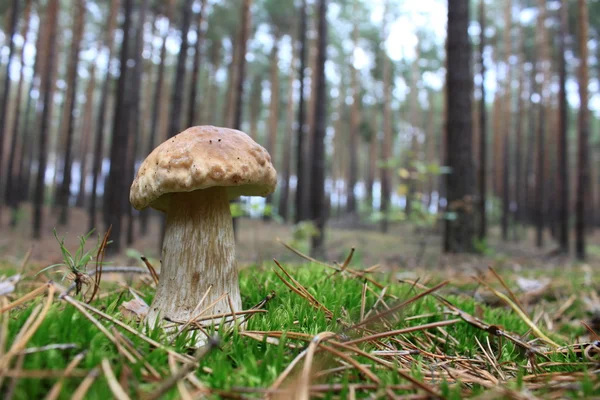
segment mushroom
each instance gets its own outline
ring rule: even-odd
[[[147,317],[150,325],[154,325],[158,318],[179,322],[188,321],[204,295],[209,292],[199,309],[215,304],[209,314],[220,314],[230,312],[229,296],[235,312],[242,310],[235,254],[235,243],[229,201],[242,195],[266,197],[274,191],[277,177],[269,153],[246,134],[237,130],[208,126],[196,126],[188,129],[162,143],[143,161],[130,189],[130,202],[138,211],[150,207],[166,213],[166,227],[162,250],[162,265],[158,287]]]

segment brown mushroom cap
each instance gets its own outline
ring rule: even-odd
[[[139,210],[149,207],[164,211],[168,208],[168,203],[165,195],[169,193],[187,192],[214,187],[226,187],[230,200],[242,195],[266,197],[274,191],[277,179],[276,172],[271,162],[271,158],[267,151],[246,134],[238,130],[209,126],[197,126],[189,128],[159,145],[142,163],[130,190],[130,203]]]

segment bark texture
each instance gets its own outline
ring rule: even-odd
[[[39,154],[38,165],[35,187],[33,218],[33,239],[40,239],[43,222],[43,211],[45,187],[45,175],[47,163],[47,152],[48,134],[50,122],[50,117],[52,113],[53,97],[55,83],[53,79],[54,75],[56,52],[56,42],[55,38],[57,29],[57,21],[59,6],[58,0],[52,0],[48,2],[47,11],[47,17],[46,22],[49,26],[48,33],[48,56],[43,69],[43,106],[40,125],[40,131],[38,141],[38,150]]]
[[[480,33],[479,56],[481,78],[480,85],[481,96],[479,114],[479,130],[480,132],[479,149],[479,226],[478,235],[480,239],[485,239],[487,234],[487,217],[486,213],[487,181],[487,126],[486,93],[484,84],[486,72],[484,60],[485,36],[485,0],[480,0],[479,16],[480,18]]]
[[[109,69],[107,68],[102,86],[96,123],[93,158],[92,165],[92,186],[90,196],[90,202],[88,211],[89,215],[89,231],[96,227],[97,196],[97,191],[99,176],[101,172],[104,142],[104,130],[110,85],[112,81]],[[112,56],[112,51],[114,39],[114,33],[119,5],[119,0],[111,0],[110,11],[105,39],[105,45],[108,51],[108,61]]]
[[[317,91],[315,93],[316,98],[314,105],[315,122],[313,133],[311,187],[310,199],[311,211],[311,217],[318,231],[317,235],[313,236],[312,240],[311,253],[314,255],[322,255],[324,248],[324,230],[326,219],[325,190],[325,153],[326,107],[326,91],[325,68],[327,41],[327,0],[319,0],[318,7],[319,11],[317,67],[315,73]]]
[[[446,158],[451,171],[447,176],[446,186],[448,206],[448,211],[452,213],[453,217],[446,220],[446,225],[444,245],[446,252],[469,252],[473,250],[473,208],[474,178],[472,157],[471,116],[472,99],[471,48],[468,34],[469,16],[469,2],[465,0],[448,0],[447,73],[447,117],[446,132],[447,136],[446,151]]]
[[[302,0],[300,11],[299,44],[299,58],[300,64],[298,72],[298,77],[300,85],[299,92],[299,98],[297,119],[296,148],[296,174],[297,180],[295,196],[295,217],[294,222],[297,223],[306,219],[307,215],[304,199],[305,197],[304,193],[307,188],[307,178],[305,172],[305,165],[304,165],[306,141],[305,106],[305,98],[304,94],[305,82],[304,82],[306,63],[306,33],[307,27],[306,0]]]
[[[575,230],[576,236],[576,255],[578,259],[582,260],[586,258],[585,241],[585,223],[587,205],[589,190],[590,175],[589,166],[589,113],[588,102],[589,98],[588,89],[588,83],[589,79],[588,72],[588,17],[586,0],[579,0],[579,28],[580,54],[579,89],[580,107],[579,122],[578,162],[577,171],[576,214]]]
[[[560,25],[558,57],[559,59],[559,84],[560,88],[559,97],[559,118],[558,133],[557,156],[557,164],[558,174],[557,178],[558,194],[558,237],[561,251],[568,254],[569,248],[569,235],[568,231],[569,205],[568,152],[567,132],[568,120],[568,107],[566,95],[566,74],[565,47],[566,37],[568,29],[568,19],[567,2],[564,0],[560,0],[561,5],[559,13]]]

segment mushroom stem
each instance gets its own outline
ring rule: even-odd
[[[176,321],[187,321],[194,316],[193,312],[211,284],[211,289],[198,310],[203,310],[224,294],[229,294],[236,312],[241,310],[241,302],[235,258],[235,245],[232,221],[226,188],[214,187],[208,189],[179,193],[171,193],[168,198],[169,204],[167,212],[165,233],[162,252],[162,265],[158,287],[147,317],[150,325],[154,325],[157,316]],[[210,310],[205,311],[205,315],[224,313],[230,311],[229,302],[226,295]]]

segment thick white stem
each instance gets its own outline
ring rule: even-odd
[[[237,268],[235,260],[235,245],[232,221],[227,193],[225,188],[216,187],[187,193],[174,193],[170,194],[162,253],[162,264],[157,291],[148,315],[148,320],[152,326],[159,315],[163,318],[175,321],[186,321],[193,317],[193,313],[207,290],[212,285],[210,292],[198,309],[203,310],[223,295],[228,294],[236,312],[241,310],[241,301],[239,289]],[[225,296],[210,310],[203,314],[208,315],[230,312],[229,299]]]

